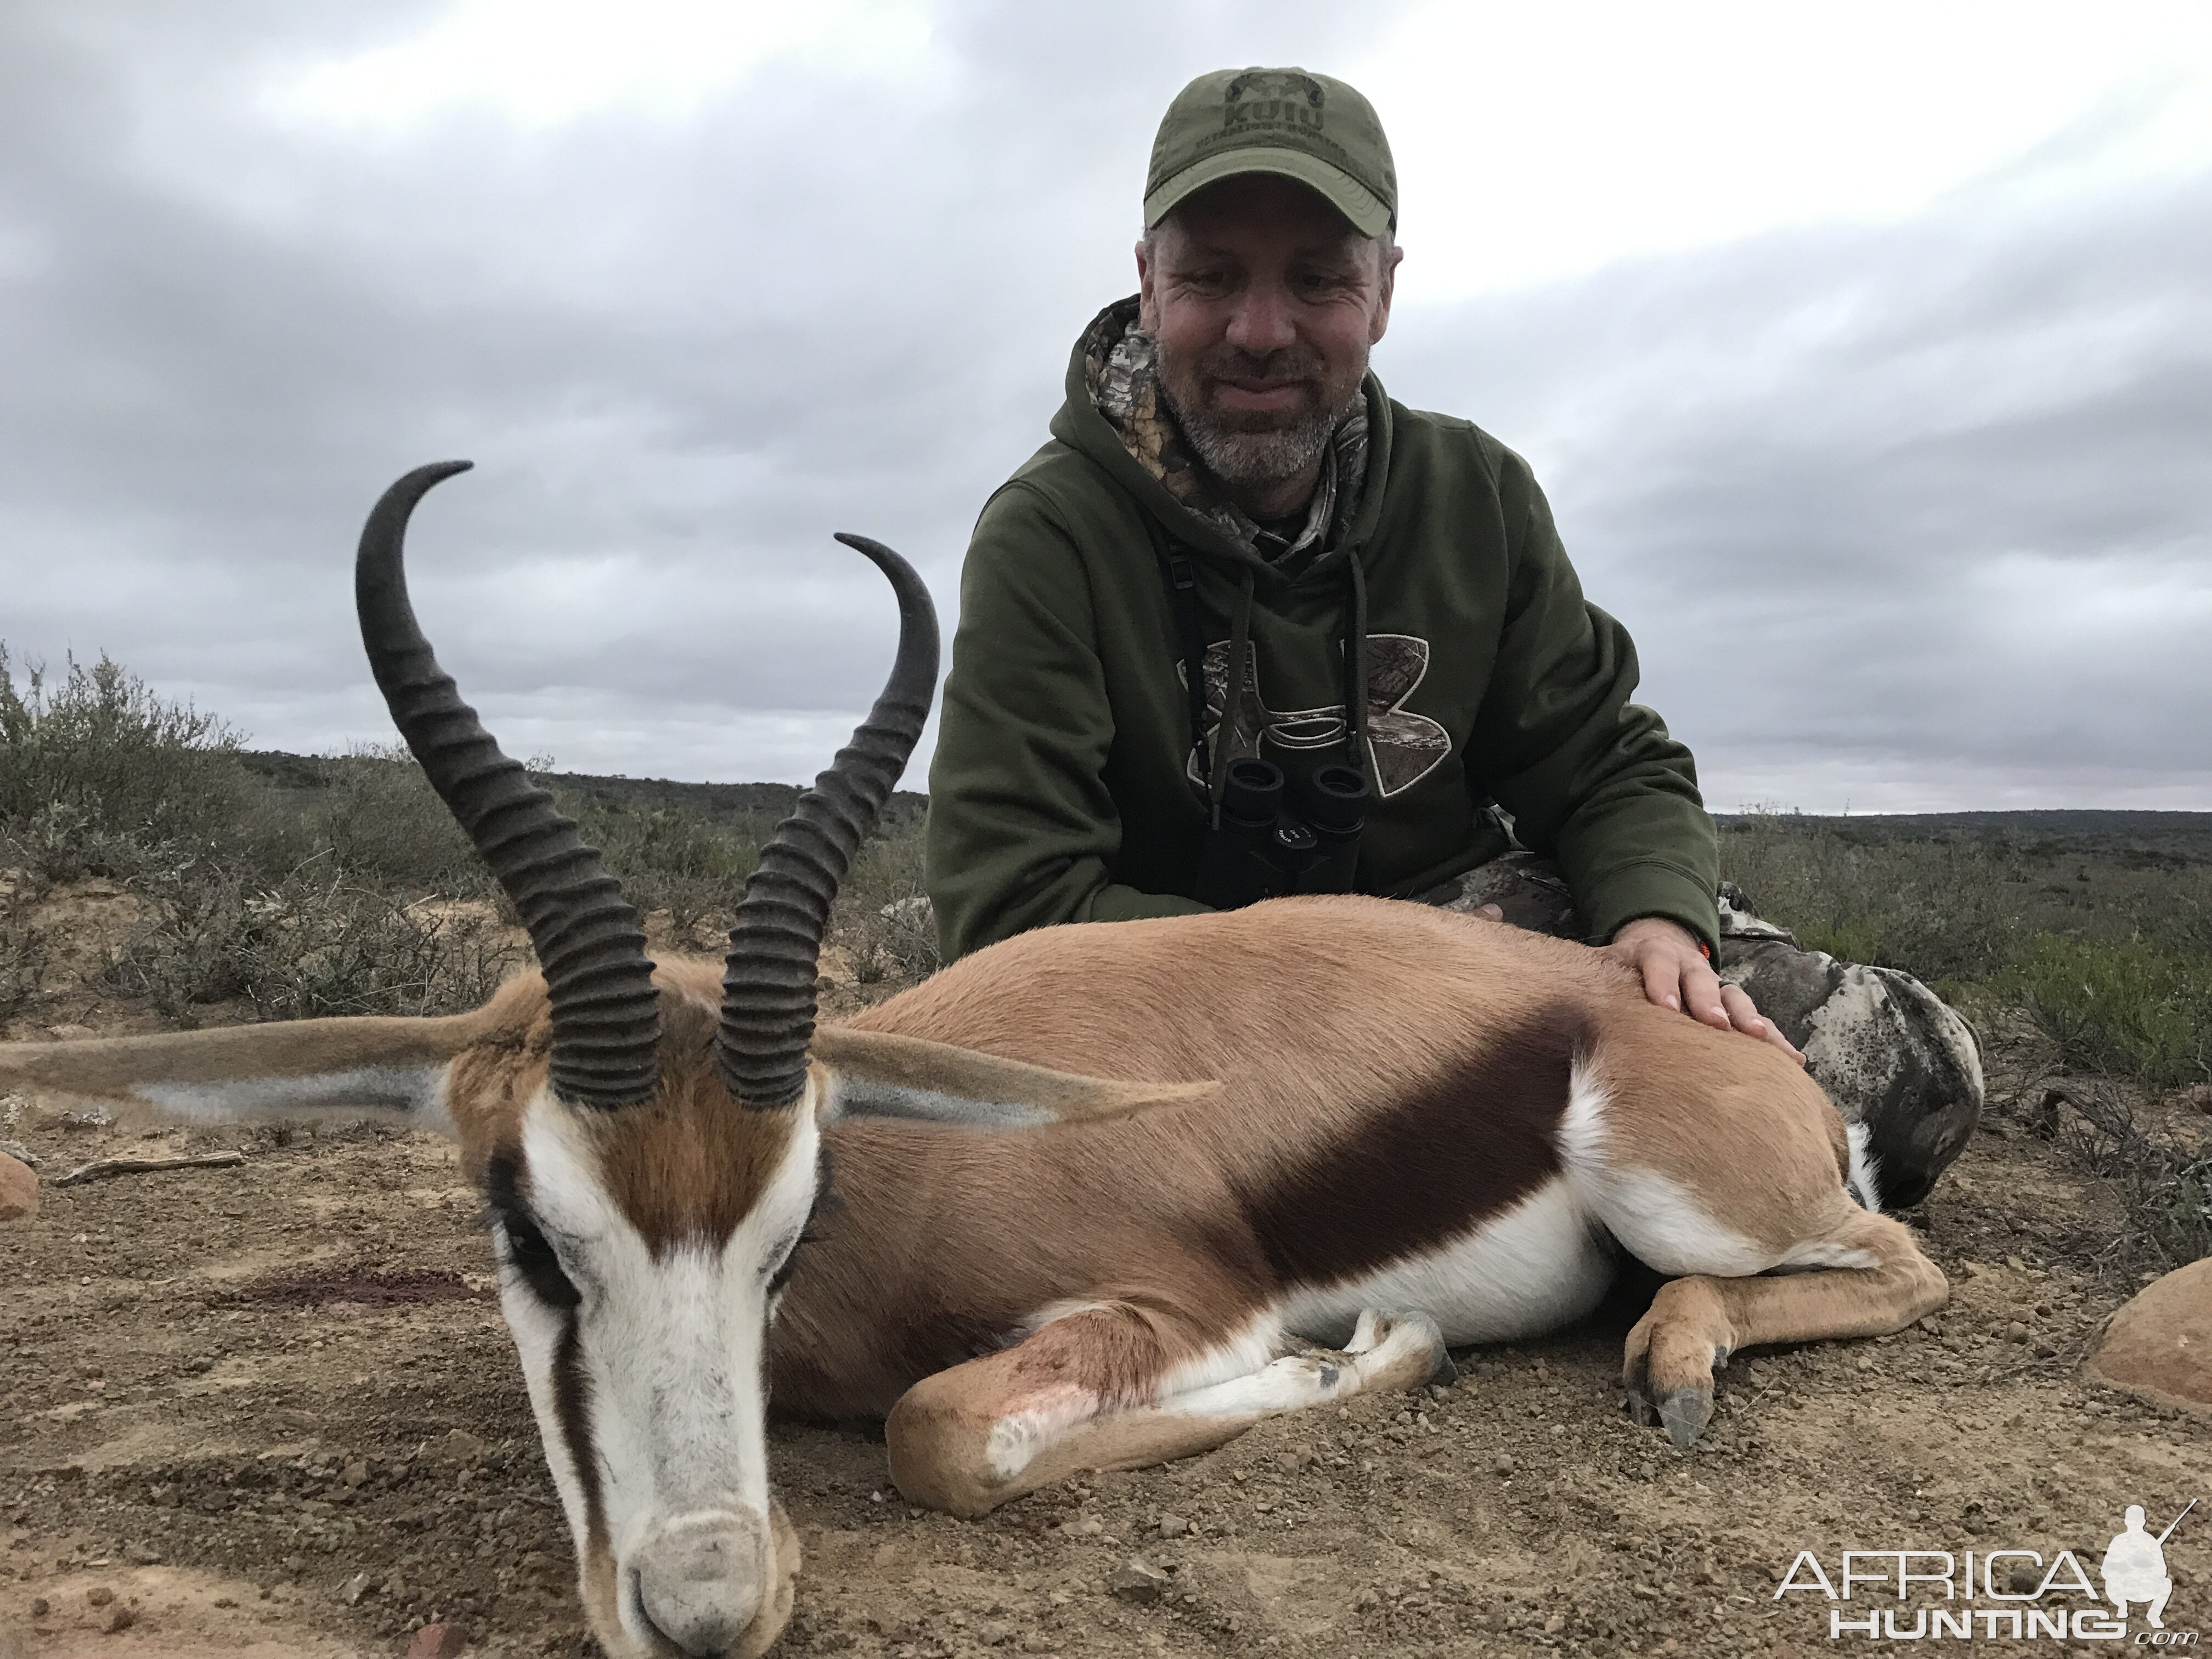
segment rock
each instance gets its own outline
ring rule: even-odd
[[[1147,1605],[1158,1602],[1171,1581],[1168,1573],[1140,1559],[1133,1558],[1115,1571],[1109,1581],[1108,1589],[1117,1598],[1134,1604]]]
[[[2008,1325],[2003,1334],[2005,1340],[2014,1343],[2026,1343],[2029,1335],[2028,1328],[2023,1322],[2014,1321]]]
[[[2212,1418],[2212,1257],[2173,1270],[2147,1286],[2113,1316],[2100,1347],[2088,1361],[2088,1368],[2104,1380],[2160,1403]]]
[[[88,1606],[94,1608],[105,1607],[115,1601],[114,1590],[106,1584],[91,1587],[86,1593],[86,1600]]]
[[[1186,1517],[1170,1514],[1159,1516],[1157,1522],[1157,1528],[1162,1537],[1170,1539],[1182,1536],[1189,1532],[1191,1524]]]
[[[56,1041],[74,1041],[90,1037],[94,1034],[89,1026],[81,1024],[71,1023],[51,1025],[46,1029],[49,1037]]]
[[[450,1620],[425,1625],[416,1631],[407,1653],[407,1659],[456,1659],[468,1644],[469,1634],[465,1625]]]
[[[338,1592],[338,1599],[347,1606],[356,1606],[369,1594],[374,1586],[374,1582],[366,1571],[356,1573],[344,1582]]]
[[[1011,1644],[1018,1632],[1011,1622],[1002,1620],[986,1619],[974,1626],[973,1634],[977,1641],[986,1647],[997,1647]]]
[[[349,1487],[357,1488],[366,1482],[368,1476],[368,1465],[364,1460],[356,1459],[347,1464],[343,1472],[343,1480]]]
[[[128,1629],[136,1623],[137,1616],[134,1609],[127,1605],[118,1603],[110,1607],[100,1626],[106,1634],[116,1634]]]
[[[1103,1533],[1103,1522],[1095,1516],[1085,1516],[1060,1523],[1060,1530],[1064,1536],[1081,1538],[1096,1537]]]
[[[0,1155],[12,1158],[27,1167],[34,1170],[40,1167],[40,1160],[21,1142],[10,1139],[0,1139]]]
[[[13,1157],[0,1152],[0,1222],[34,1218],[39,1211],[38,1177],[26,1164]]]
[[[1492,1471],[1499,1475],[1510,1475],[1515,1469],[1515,1461],[1509,1453],[1500,1450],[1493,1455],[1491,1464]]]
[[[432,1443],[432,1450],[446,1461],[472,1466],[481,1460],[486,1449],[486,1443],[480,1437],[463,1429],[455,1428]]]
[[[124,1552],[125,1559],[135,1565],[150,1565],[161,1564],[162,1558],[159,1552],[146,1545],[140,1543],[133,1543],[126,1547]]]

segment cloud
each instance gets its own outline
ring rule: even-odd
[[[895,612],[878,576],[829,532],[862,530],[915,557],[950,616],[967,530],[985,497],[1042,440],[1075,331],[1127,288],[1144,155],[1160,107],[1188,76],[1227,61],[1301,61],[1367,74],[1409,154],[1407,286],[1377,366],[1397,396],[1473,417],[1535,459],[1592,594],[1637,631],[1651,700],[1698,749],[1717,805],[1785,790],[1802,805],[2212,804],[2185,640],[2204,618],[2208,179],[2157,98],[2124,120],[2087,95],[2053,96],[2074,126],[1992,173],[1962,140],[1917,185],[1890,149],[1881,210],[1781,212],[1771,167],[1711,211],[1700,245],[1590,237],[1483,179],[1540,169],[1554,135],[1532,128],[1523,155],[1454,146],[1436,65],[1414,62],[1434,13],[1300,6],[828,8],[808,17],[658,1],[595,62],[604,9],[561,7],[509,62],[470,44],[532,27],[494,0],[390,9],[268,3],[183,15],[79,0],[0,13],[0,631],[21,655],[104,650],[277,746],[325,748],[385,734],[349,617],[349,551],[375,493],[409,465],[455,453],[480,463],[424,504],[411,550],[419,607],[442,655],[513,749],[637,775],[805,778],[823,762],[888,665]],[[1478,279],[1480,240],[1525,230],[1552,251]],[[1517,47],[1536,80],[1565,73],[1534,35]]]

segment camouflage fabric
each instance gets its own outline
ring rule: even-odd
[[[1356,399],[1332,436],[1333,464],[1324,467],[1301,532],[1289,540],[1273,535],[1215,490],[1191,451],[1160,389],[1157,342],[1138,325],[1139,301],[1133,297],[1102,313],[1085,332],[1081,344],[1092,401],[1133,458],[1182,502],[1225,534],[1278,566],[1296,569],[1334,544],[1357,513],[1366,478],[1370,422],[1364,398]]]
[[[1847,1120],[1865,1125],[1884,1208],[1906,1207],[1923,1200],[1941,1173],[1963,1150],[1978,1120],[1985,1089],[1976,1038],[1964,1019],[1915,978],[1895,969],[1841,963],[1826,953],[1806,950],[1785,930],[1759,917],[1742,890],[1728,883],[1718,890],[1721,941],[1716,966],[1723,981],[1739,985],[1806,1056],[1808,1069]],[[1586,938],[1567,885],[1553,865],[1518,851],[1481,866],[1423,897],[1460,912],[1497,903],[1509,923],[1562,938]]]

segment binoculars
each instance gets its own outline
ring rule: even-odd
[[[1268,761],[1241,757],[1228,763],[1218,816],[1209,828],[1192,897],[1217,908],[1230,909],[1291,893],[1346,892],[1352,890],[1358,848],[1372,791],[1362,772],[1339,763],[1316,768],[1291,802],[1283,770]]]

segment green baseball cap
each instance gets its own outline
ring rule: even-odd
[[[1152,229],[1186,197],[1220,179],[1249,173],[1274,173],[1297,180],[1321,193],[1364,235],[1375,236],[1395,226],[1397,187],[1389,146],[1374,108],[1360,93],[1340,81],[1297,68],[1253,68],[1212,72],[1190,82],[1170,105],[1153,145],[1144,201],[1145,225]]]

